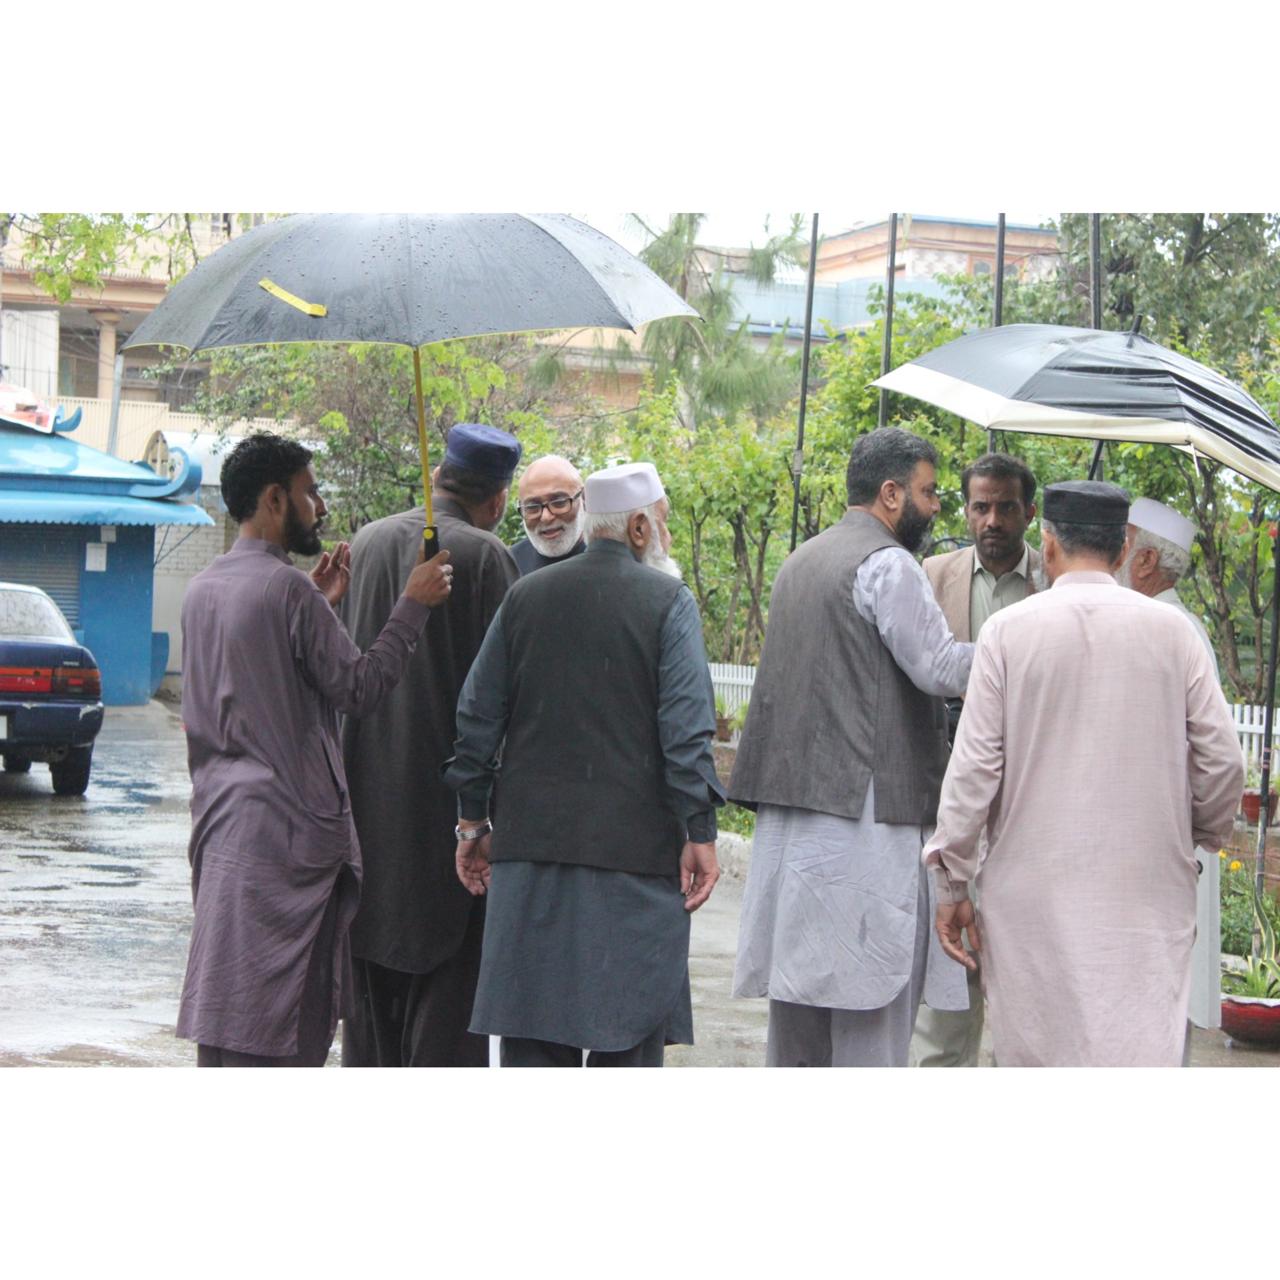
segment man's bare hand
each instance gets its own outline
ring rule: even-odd
[[[458,842],[455,860],[458,876],[463,885],[474,896],[484,896],[490,882],[491,868],[488,856],[492,834],[486,834],[478,839]]]
[[[435,608],[447,600],[451,591],[453,568],[449,562],[450,552],[443,549],[430,559],[415,566],[409,576],[404,589],[405,595],[421,604]]]
[[[973,953],[981,953],[981,941],[974,908],[972,901],[968,899],[958,903],[946,904],[939,903],[936,910],[935,926],[942,948],[947,955],[972,971],[979,968],[977,954],[972,954],[962,945],[962,934],[967,934],[969,947]]]
[[[680,862],[680,875],[681,891],[685,898],[684,906],[686,911],[693,912],[707,901],[720,875],[716,855],[716,847],[714,841],[705,843],[687,842],[683,847]]]
[[[324,552],[309,576],[325,596],[331,607],[336,608],[346,593],[351,581],[350,564],[350,545],[345,542],[340,542],[332,553]]]

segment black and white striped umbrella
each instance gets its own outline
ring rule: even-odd
[[[1164,443],[1217,461],[1258,482],[1280,492],[1280,431],[1256,401],[1222,375],[1139,334],[1059,326],[1021,324],[981,330],[952,341],[886,374],[871,385],[918,398],[990,429],[1118,441]]]

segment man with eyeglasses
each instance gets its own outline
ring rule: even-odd
[[[522,576],[549,565],[565,561],[585,550],[584,534],[586,515],[583,499],[584,483],[580,473],[567,459],[557,455],[547,455],[533,461],[524,472],[518,484],[519,508],[528,536],[512,546],[510,550]]]

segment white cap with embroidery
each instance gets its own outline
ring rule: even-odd
[[[1136,527],[1166,539],[1188,553],[1191,549],[1196,529],[1194,523],[1164,504],[1148,498],[1138,498],[1131,503],[1128,522]]]
[[[665,496],[665,491],[653,463],[639,462],[621,464],[601,470],[587,477],[585,484],[585,508],[590,515],[603,515],[630,512],[649,506]]]

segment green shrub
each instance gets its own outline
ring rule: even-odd
[[[1243,956],[1250,953],[1254,913],[1253,884],[1253,862],[1228,857],[1222,858],[1220,887],[1221,919],[1221,947],[1223,952]],[[1263,894],[1264,908],[1274,927],[1280,927],[1280,908],[1269,894]]]
[[[750,838],[754,836],[756,813],[731,803],[728,803],[717,811],[718,830],[730,832]]]

